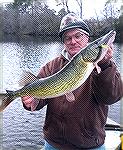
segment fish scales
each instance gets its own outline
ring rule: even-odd
[[[60,73],[61,74],[54,74],[51,78],[50,76],[50,80],[47,80],[49,77],[42,80],[42,78],[40,84],[39,85],[39,81],[35,82],[36,83],[31,85],[31,84],[26,87],[26,86],[20,90],[18,92],[17,90],[15,94],[17,97],[19,92],[20,94],[19,96],[31,95],[32,96],[43,98],[55,97],[60,95],[61,92],[70,92],[70,88],[71,89],[73,90],[81,85],[80,84],[85,81],[82,81],[82,79],[88,71],[91,72],[88,69],[88,65],[90,65],[90,63],[93,70],[93,65],[92,63],[84,62],[82,56],[78,57],[80,58],[74,59],[72,60],[70,65],[67,65],[67,67],[64,67]],[[55,82],[58,81],[60,82]],[[17,96],[16,94],[17,92]],[[45,94],[45,97],[44,96]]]

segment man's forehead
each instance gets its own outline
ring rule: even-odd
[[[78,33],[82,33],[87,35],[84,30],[83,30],[80,28],[72,28],[74,29],[70,29],[64,32],[65,37],[66,36]]]
[[[81,29],[77,28],[73,28],[75,29],[70,29],[64,32],[64,35],[77,33],[80,32],[82,33]]]

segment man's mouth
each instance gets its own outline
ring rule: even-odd
[[[75,47],[70,47],[70,49],[80,49],[80,47],[77,47],[73,46]]]

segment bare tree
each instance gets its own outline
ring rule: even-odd
[[[111,2],[115,3],[119,1],[118,0],[107,0],[106,3],[113,3]]]
[[[120,37],[120,41],[123,45],[123,4],[120,9],[120,12],[119,23]],[[123,124],[123,120],[122,118],[122,122]]]
[[[76,0],[76,2],[77,2],[80,9],[80,17],[82,18],[83,9],[82,8],[82,0]]]
[[[57,2],[57,6],[62,5],[63,7],[67,12],[68,14],[70,11],[68,5],[68,0],[54,0]]]
[[[111,2],[114,0],[108,0],[105,4],[105,6],[102,14],[103,14],[104,17],[108,26],[110,26],[113,30],[114,28],[117,23],[117,19],[119,18],[120,12],[118,8],[116,7],[114,2]]]
[[[100,36],[101,23],[99,19],[99,15],[97,13],[95,8],[94,11],[95,9],[96,21],[96,26],[97,30],[95,31],[97,36]]]
[[[3,7],[4,6],[0,5],[0,42],[2,38],[3,28]]]

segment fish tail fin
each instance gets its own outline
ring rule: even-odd
[[[10,91],[6,90],[6,93],[0,93],[0,112],[4,110],[14,99],[13,91]]]

